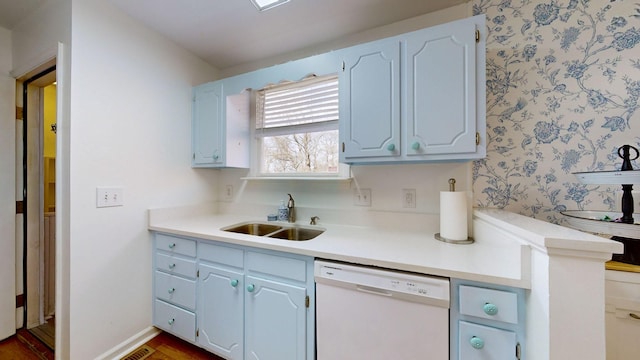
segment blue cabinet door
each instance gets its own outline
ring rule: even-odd
[[[339,73],[340,91],[340,126],[341,148],[340,157],[342,162],[352,162],[356,159],[371,157],[390,157],[397,156],[400,151],[400,42],[395,39],[377,41],[353,47],[345,51],[343,58],[343,70]]]
[[[211,265],[200,263],[199,268],[199,292],[197,318],[199,330],[198,343],[205,348],[228,359],[243,359],[244,339],[243,340],[244,284],[242,273]]]
[[[223,142],[223,89],[222,82],[218,81],[197,86],[193,90],[192,127],[192,166],[197,167],[203,167],[214,166],[223,164],[224,159]]]
[[[305,303],[306,291],[304,287],[273,281],[252,276],[246,276],[246,308],[245,317],[246,355],[247,359],[262,359],[299,360],[307,358],[307,337],[306,330],[307,308]]]
[[[407,109],[405,152],[408,157],[441,154],[476,153],[476,25],[474,19],[466,19],[429,28],[409,34],[406,39]]]

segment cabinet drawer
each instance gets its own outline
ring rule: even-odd
[[[517,294],[512,292],[461,285],[459,289],[460,310],[460,314],[473,316],[481,318],[510,323],[514,324],[518,324]]]
[[[163,234],[156,234],[156,249],[176,254],[181,254],[186,256],[195,257],[196,255],[196,242],[193,240],[175,237]]]
[[[198,257],[202,260],[213,262],[234,267],[241,268],[244,266],[244,254],[243,250],[229,247],[212,244],[201,244],[198,253]]]
[[[607,298],[618,298],[631,300],[640,302],[640,273],[623,272],[607,270],[605,274],[605,293]]]
[[[291,258],[287,257],[253,252],[247,252],[247,266],[248,270],[302,282],[306,282],[306,268],[307,264],[304,260]]]
[[[459,326],[459,360],[482,359],[515,359],[516,349],[516,336],[514,332],[508,331],[487,326],[460,321]]]
[[[159,300],[155,300],[154,319],[154,324],[161,329],[183,338],[192,342],[195,342],[196,324],[196,319],[194,313],[177,307]]]
[[[196,303],[196,283],[195,281],[157,271],[155,273],[155,297],[194,310]]]
[[[191,259],[187,259],[162,253],[156,253],[156,269],[174,274],[186,276],[192,278],[196,278],[196,265],[195,260]]]

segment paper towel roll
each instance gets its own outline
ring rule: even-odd
[[[445,239],[452,240],[466,240],[468,237],[467,208],[467,194],[463,191],[458,192],[454,191],[442,191],[440,194],[440,236]]]

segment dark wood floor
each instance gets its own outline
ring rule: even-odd
[[[223,360],[223,359],[201,349],[180,339],[163,332],[138,349],[137,356],[129,358],[135,359],[156,360],[182,360],[186,359],[197,360]],[[21,329],[13,336],[0,342],[0,359],[5,360],[54,360],[54,354],[51,350],[30,333],[26,330]],[[144,357],[140,355],[144,353]],[[133,355],[135,351],[130,354]]]
[[[185,359],[200,360],[223,360],[223,359],[171,335],[167,333],[163,332],[145,344],[142,348],[148,347],[154,351],[149,356],[144,358],[144,360],[181,360]]]
[[[35,337],[28,331],[23,329],[19,329],[16,334],[0,342],[0,359],[7,360],[54,360],[54,352],[46,346]]]

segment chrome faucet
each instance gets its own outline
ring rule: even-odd
[[[287,205],[288,211],[288,221],[291,223],[295,223],[295,203],[293,198],[291,194],[288,194],[289,198]]]
[[[321,219],[317,216],[312,216],[310,220],[310,225],[315,225],[317,224],[317,220]]]

